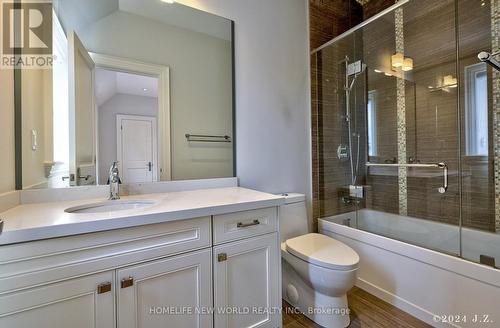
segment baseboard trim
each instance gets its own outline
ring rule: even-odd
[[[432,319],[437,315],[407,300],[367,281],[363,279],[358,277],[355,285],[360,288],[373,295],[396,307],[401,310],[434,327],[450,328],[448,327],[462,328],[455,324],[437,322]]]

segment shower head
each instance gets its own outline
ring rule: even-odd
[[[478,54],[478,58],[479,60],[488,64],[497,70],[499,70],[500,72],[500,63],[494,58],[492,58],[496,55],[500,54],[499,52],[492,54],[483,51]]]

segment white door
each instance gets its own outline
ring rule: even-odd
[[[117,115],[117,158],[119,162],[119,168],[123,183],[129,183],[150,182],[157,181],[158,173],[156,141],[157,143],[156,124],[156,118],[150,117],[131,115]]]
[[[26,290],[0,296],[0,327],[11,328],[51,328],[60,327],[83,328],[107,328],[114,327],[115,319],[115,310],[114,293],[112,289],[113,283],[114,271],[102,273]]]
[[[212,290],[211,249],[205,250],[147,263],[120,270],[118,270],[117,276],[120,287],[118,291],[118,328],[163,328],[167,327],[184,328],[212,328],[213,318],[212,313],[208,310],[212,309]],[[207,311],[205,315],[202,311]]]
[[[95,93],[94,89],[95,77],[95,64],[75,32],[70,32],[68,36],[69,58],[69,129],[70,133],[69,140],[69,157],[70,185],[93,184],[96,180],[96,120]]]
[[[215,315],[215,328],[243,328],[247,327],[272,328],[279,327],[280,316],[278,312],[280,310],[279,261],[280,261],[277,242],[278,238],[277,232],[259,237],[247,239],[218,246],[214,248],[214,301],[216,310]],[[223,313],[218,309],[232,309],[236,309],[241,313]]]

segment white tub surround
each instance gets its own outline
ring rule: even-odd
[[[450,255],[457,256],[460,252],[460,237],[462,240],[462,254],[463,258],[479,263],[481,254],[495,258],[497,266],[500,267],[500,235],[494,233],[463,227],[461,237],[460,231],[458,226],[427,220],[367,209],[364,209],[357,212],[351,212],[324,219],[339,224],[349,221],[351,227],[356,227],[361,230],[373,233],[382,236],[394,239],[445,253]]]
[[[281,326],[281,288],[280,263],[278,208],[284,201],[284,197],[236,187],[229,187],[127,196],[118,201],[109,201],[114,205],[129,200],[148,201],[148,207],[116,212],[71,214],[63,211],[68,208],[105,200],[104,198],[20,205],[0,214],[6,221],[0,239],[0,327],[35,327],[43,328],[81,326],[109,327],[116,325],[126,328],[153,326],[158,327],[252,327],[273,328]]]
[[[20,203],[20,195],[18,191],[10,191],[12,192],[8,192],[0,194],[0,213],[14,207],[19,205]]]
[[[339,224],[350,217],[354,227],[356,216],[354,212],[319,220],[319,228],[320,232],[347,244],[359,254],[361,260],[356,285],[424,321],[435,327],[498,327],[500,316],[498,309],[500,302],[500,270],[481,265],[438,252]],[[425,219],[417,225],[413,221],[403,222],[406,218],[398,216],[400,221],[388,214],[381,216],[379,212],[373,213],[369,210],[358,211],[357,226],[369,227],[378,233],[384,232],[386,236],[398,232],[401,239],[408,237],[404,232],[411,235],[411,229],[417,228],[413,236],[425,236],[429,238],[420,242],[434,242],[442,248],[449,244],[450,240],[440,240],[433,238],[433,230],[437,234],[443,236],[443,226],[427,226]],[[443,323],[443,318],[453,319],[451,323]],[[454,236],[453,230],[444,235]],[[477,323],[477,320],[486,320],[490,322]],[[484,250],[493,251],[492,246]],[[395,234],[392,238],[399,238]]]
[[[154,204],[143,208],[105,213],[82,214],[66,213],[66,209],[78,206],[105,201],[107,198],[96,198],[80,200],[26,204],[19,205],[0,214],[4,222],[3,230],[0,236],[0,245],[95,232],[185,219],[243,211],[261,208],[278,206],[284,202],[283,197],[238,187],[206,189],[128,196],[124,196],[121,200],[151,200]]]

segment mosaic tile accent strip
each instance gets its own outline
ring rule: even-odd
[[[492,70],[492,91],[493,119],[494,133],[493,137],[494,143],[494,166],[495,188],[495,231],[500,234],[500,72],[496,70]],[[500,0],[491,0],[491,28],[492,48],[492,52],[500,51]]]
[[[403,164],[407,163],[406,119],[405,92],[405,82],[404,78],[398,77],[397,80],[397,133],[398,163]],[[407,185],[407,168],[400,167],[398,170],[398,182],[399,204],[399,214],[406,216],[408,212]],[[404,23],[403,8],[398,8],[395,12],[395,34],[396,52],[403,53],[404,55]]]

